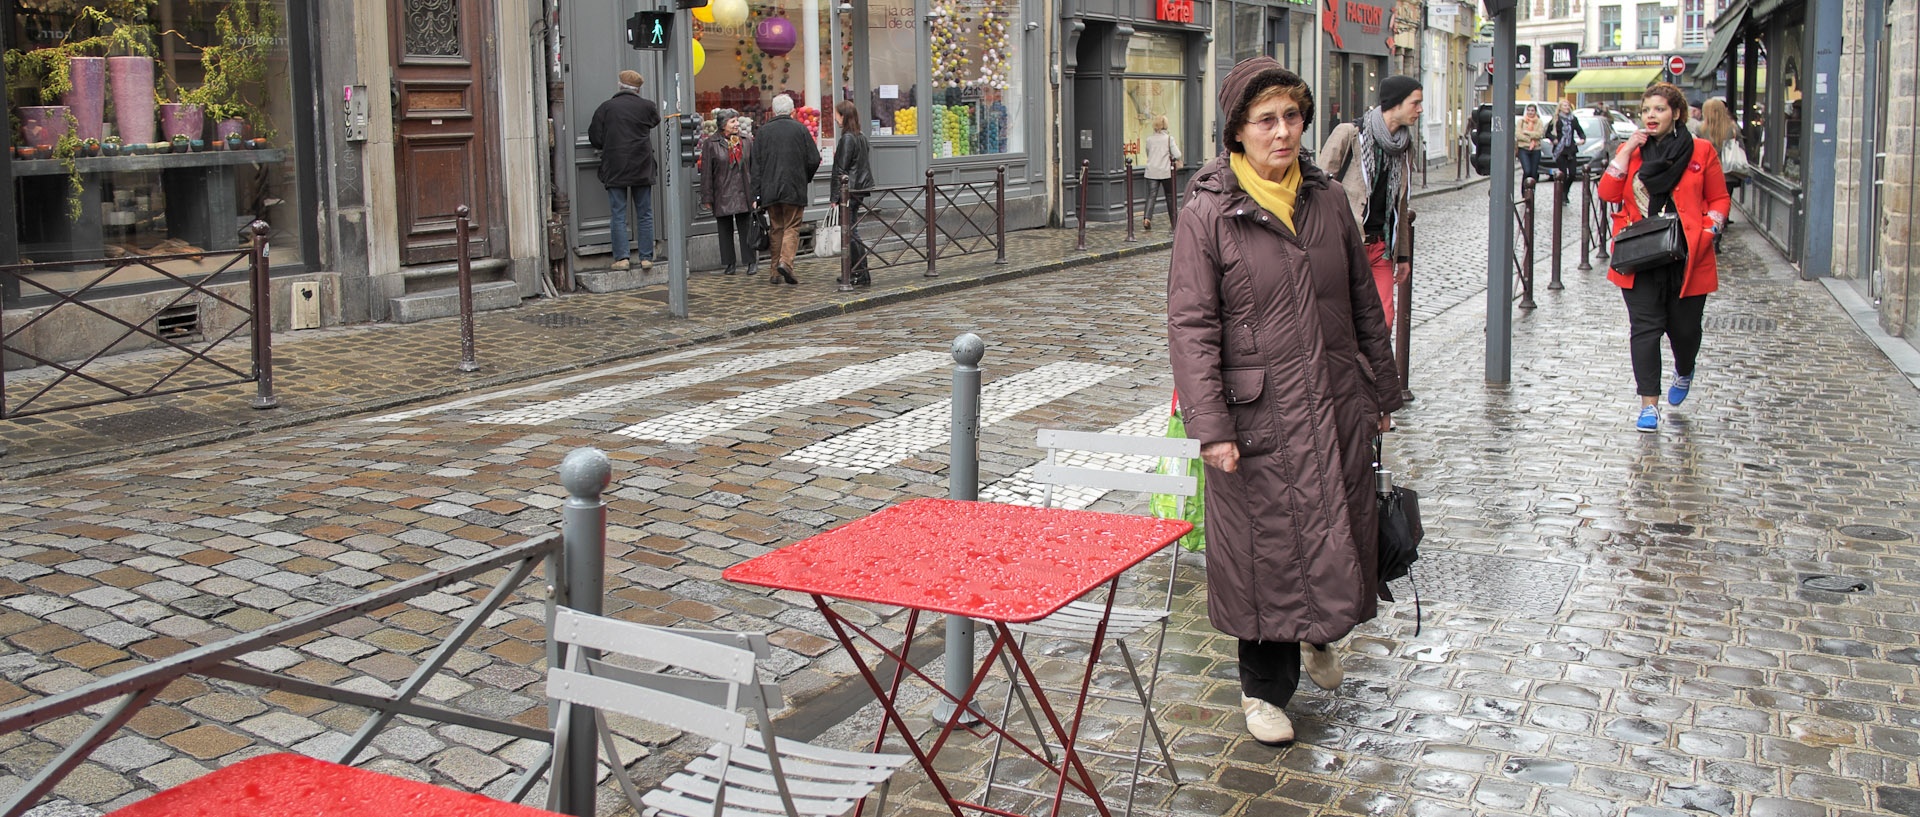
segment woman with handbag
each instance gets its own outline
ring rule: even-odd
[[[1706,139],[1694,139],[1685,126],[1687,107],[1683,92],[1671,84],[1661,83],[1648,88],[1641,111],[1644,126],[1622,144],[1598,185],[1600,199],[1622,206],[1613,216],[1615,242],[1608,279],[1622,288],[1630,322],[1630,348],[1640,406],[1634,422],[1640,432],[1657,432],[1661,378],[1660,339],[1666,336],[1674,357],[1674,380],[1666,395],[1669,404],[1678,407],[1687,396],[1696,374],[1696,358],[1702,342],[1702,323],[1707,295],[1717,290],[1716,240],[1726,220],[1730,202],[1716,147]]]
[[[830,188],[830,201],[837,206],[845,198],[848,215],[844,228],[851,260],[851,285],[868,287],[871,283],[868,253],[856,229],[863,200],[867,194],[859,191],[871,190],[874,185],[870,162],[870,143],[863,130],[857,107],[850,100],[841,100],[835,107],[840,133],[836,142]],[[847,178],[846,189],[841,188],[843,176]]]
[[[1725,102],[1718,98],[1707,99],[1702,107],[1704,119],[1702,136],[1717,148],[1728,189],[1736,189],[1744,183],[1744,178],[1751,170],[1740,130]]]
[[[1378,614],[1378,513],[1371,439],[1390,425],[1388,414],[1402,405],[1401,384],[1369,258],[1345,188],[1301,155],[1301,137],[1314,118],[1314,98],[1306,82],[1271,58],[1259,57],[1239,63],[1221,83],[1219,102],[1226,150],[1196,171],[1176,229],[1168,281],[1168,330],[1171,367],[1188,438],[1202,442],[1205,482],[1208,615],[1214,628],[1237,639],[1245,727],[1256,740],[1273,746],[1290,742],[1295,732],[1283,709],[1298,687],[1302,664],[1315,685],[1334,690],[1343,674],[1333,643]]]
[[[1570,182],[1561,188],[1562,194],[1561,205],[1567,204],[1572,186],[1571,182],[1578,164],[1578,151],[1587,136],[1574,113],[1571,102],[1564,99],[1559,102],[1557,114],[1545,133],[1546,144],[1551,146],[1554,167]]]
[[[702,144],[700,161],[702,202],[712,210],[716,220],[720,253],[725,275],[736,275],[738,260],[744,258],[749,276],[758,271],[752,212],[752,197],[748,175],[753,143],[740,132],[742,117],[730,116],[720,123],[720,131]],[[737,238],[738,256],[735,251]]]
[[[1183,166],[1183,157],[1171,135],[1166,117],[1157,114],[1153,119],[1154,132],[1144,139],[1142,147],[1145,154],[1144,176],[1148,184],[1148,198],[1142,229],[1150,230],[1156,199],[1164,194],[1170,230],[1177,230],[1178,200],[1175,191],[1174,172]]]

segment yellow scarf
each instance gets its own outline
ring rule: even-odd
[[[1278,217],[1290,230],[1294,230],[1293,215],[1302,175],[1297,159],[1286,174],[1279,182],[1270,181],[1259,175],[1242,153],[1230,153],[1230,164],[1240,185],[1258,204]]]

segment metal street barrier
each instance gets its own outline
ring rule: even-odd
[[[465,372],[473,372],[480,369],[475,356],[474,319],[470,249],[471,213],[469,206],[462,204],[456,208],[456,225],[459,304],[461,323],[461,341],[462,357],[458,370]]]
[[[1521,181],[1521,197],[1514,207],[1520,250],[1515,257],[1516,272],[1521,284],[1521,293],[1518,307],[1524,309],[1533,309],[1536,305],[1533,298],[1534,266],[1534,240],[1536,180],[1530,177]]]
[[[1005,166],[1001,166],[992,182],[955,182],[936,185],[934,171],[928,170],[923,185],[850,190],[843,175],[842,233],[843,237],[842,289],[851,289],[851,262],[846,253],[855,239],[863,246],[869,271],[920,262],[926,264],[925,277],[937,277],[937,259],[995,251],[997,264],[1005,263]],[[993,220],[989,224],[984,216],[989,212]]]
[[[24,399],[10,399],[8,373],[0,366],[0,420],[255,382],[254,409],[275,408],[271,351],[271,293],[269,285],[268,224],[257,220],[249,226],[250,244],[240,249],[0,266],[0,309],[23,306],[23,291],[51,298],[52,306],[0,334],[0,354],[18,356],[59,373],[45,381],[38,377],[13,377],[12,390],[30,392]],[[19,344],[34,330],[66,321],[84,321],[92,318],[125,328],[77,363],[52,361]],[[127,272],[155,277],[173,296],[142,319],[128,320],[90,303],[89,299]],[[112,374],[90,367],[138,335],[185,355],[178,365],[164,364],[156,377],[149,367],[118,367]],[[216,315],[197,312],[194,326],[226,324],[232,315],[231,326],[209,342],[170,336],[160,325],[162,318],[181,306],[217,310]],[[214,353],[244,330],[250,334],[250,371],[218,358]],[[214,289],[220,277],[234,278],[244,274],[250,292],[242,303]],[[77,274],[86,280],[69,293],[48,282],[48,277]],[[167,262],[198,263],[208,272],[176,273]]]

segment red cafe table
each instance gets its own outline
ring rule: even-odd
[[[281,753],[260,756],[220,769],[109,813],[106,817],[403,817],[562,817],[547,811],[294,754]]]
[[[1109,616],[1121,573],[1187,534],[1192,526],[1182,521],[1138,516],[935,499],[917,499],[900,504],[729,568],[722,575],[730,581],[809,594],[885,710],[874,751],[882,749],[890,727],[896,728],[955,817],[967,809],[1000,816],[1012,813],[957,798],[935,770],[934,761],[968,712],[983,717],[972,701],[1003,652],[1040,708],[1062,752],[1057,763],[1041,756],[991,720],[982,722],[1058,777],[1051,814],[1058,815],[1067,785],[1089,797],[1101,815],[1110,815],[1075,747],[1092,675],[1104,641],[1105,617],[1094,640],[1069,722],[1063,722],[1050,704],[1009,625],[1040,620],[1104,584],[1108,586],[1106,609]],[[906,661],[921,612],[958,615],[992,623],[995,637],[966,690],[955,693]],[[910,672],[955,704],[954,713],[925,747],[908,728],[896,704],[902,680]],[[903,642],[895,650],[835,611],[830,600],[877,603],[909,609]],[[860,640],[874,646],[895,666],[886,685],[855,648]]]

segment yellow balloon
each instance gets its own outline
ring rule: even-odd
[[[693,69],[693,73],[697,75],[703,70],[706,60],[706,56],[704,48],[699,40],[693,40],[691,43],[691,58]]]
[[[692,14],[694,18],[704,23],[713,23],[714,19],[711,6],[711,2],[692,9]]]
[[[746,0],[711,0],[709,7],[717,25],[726,28],[736,28],[745,24],[749,16],[750,10]]]

